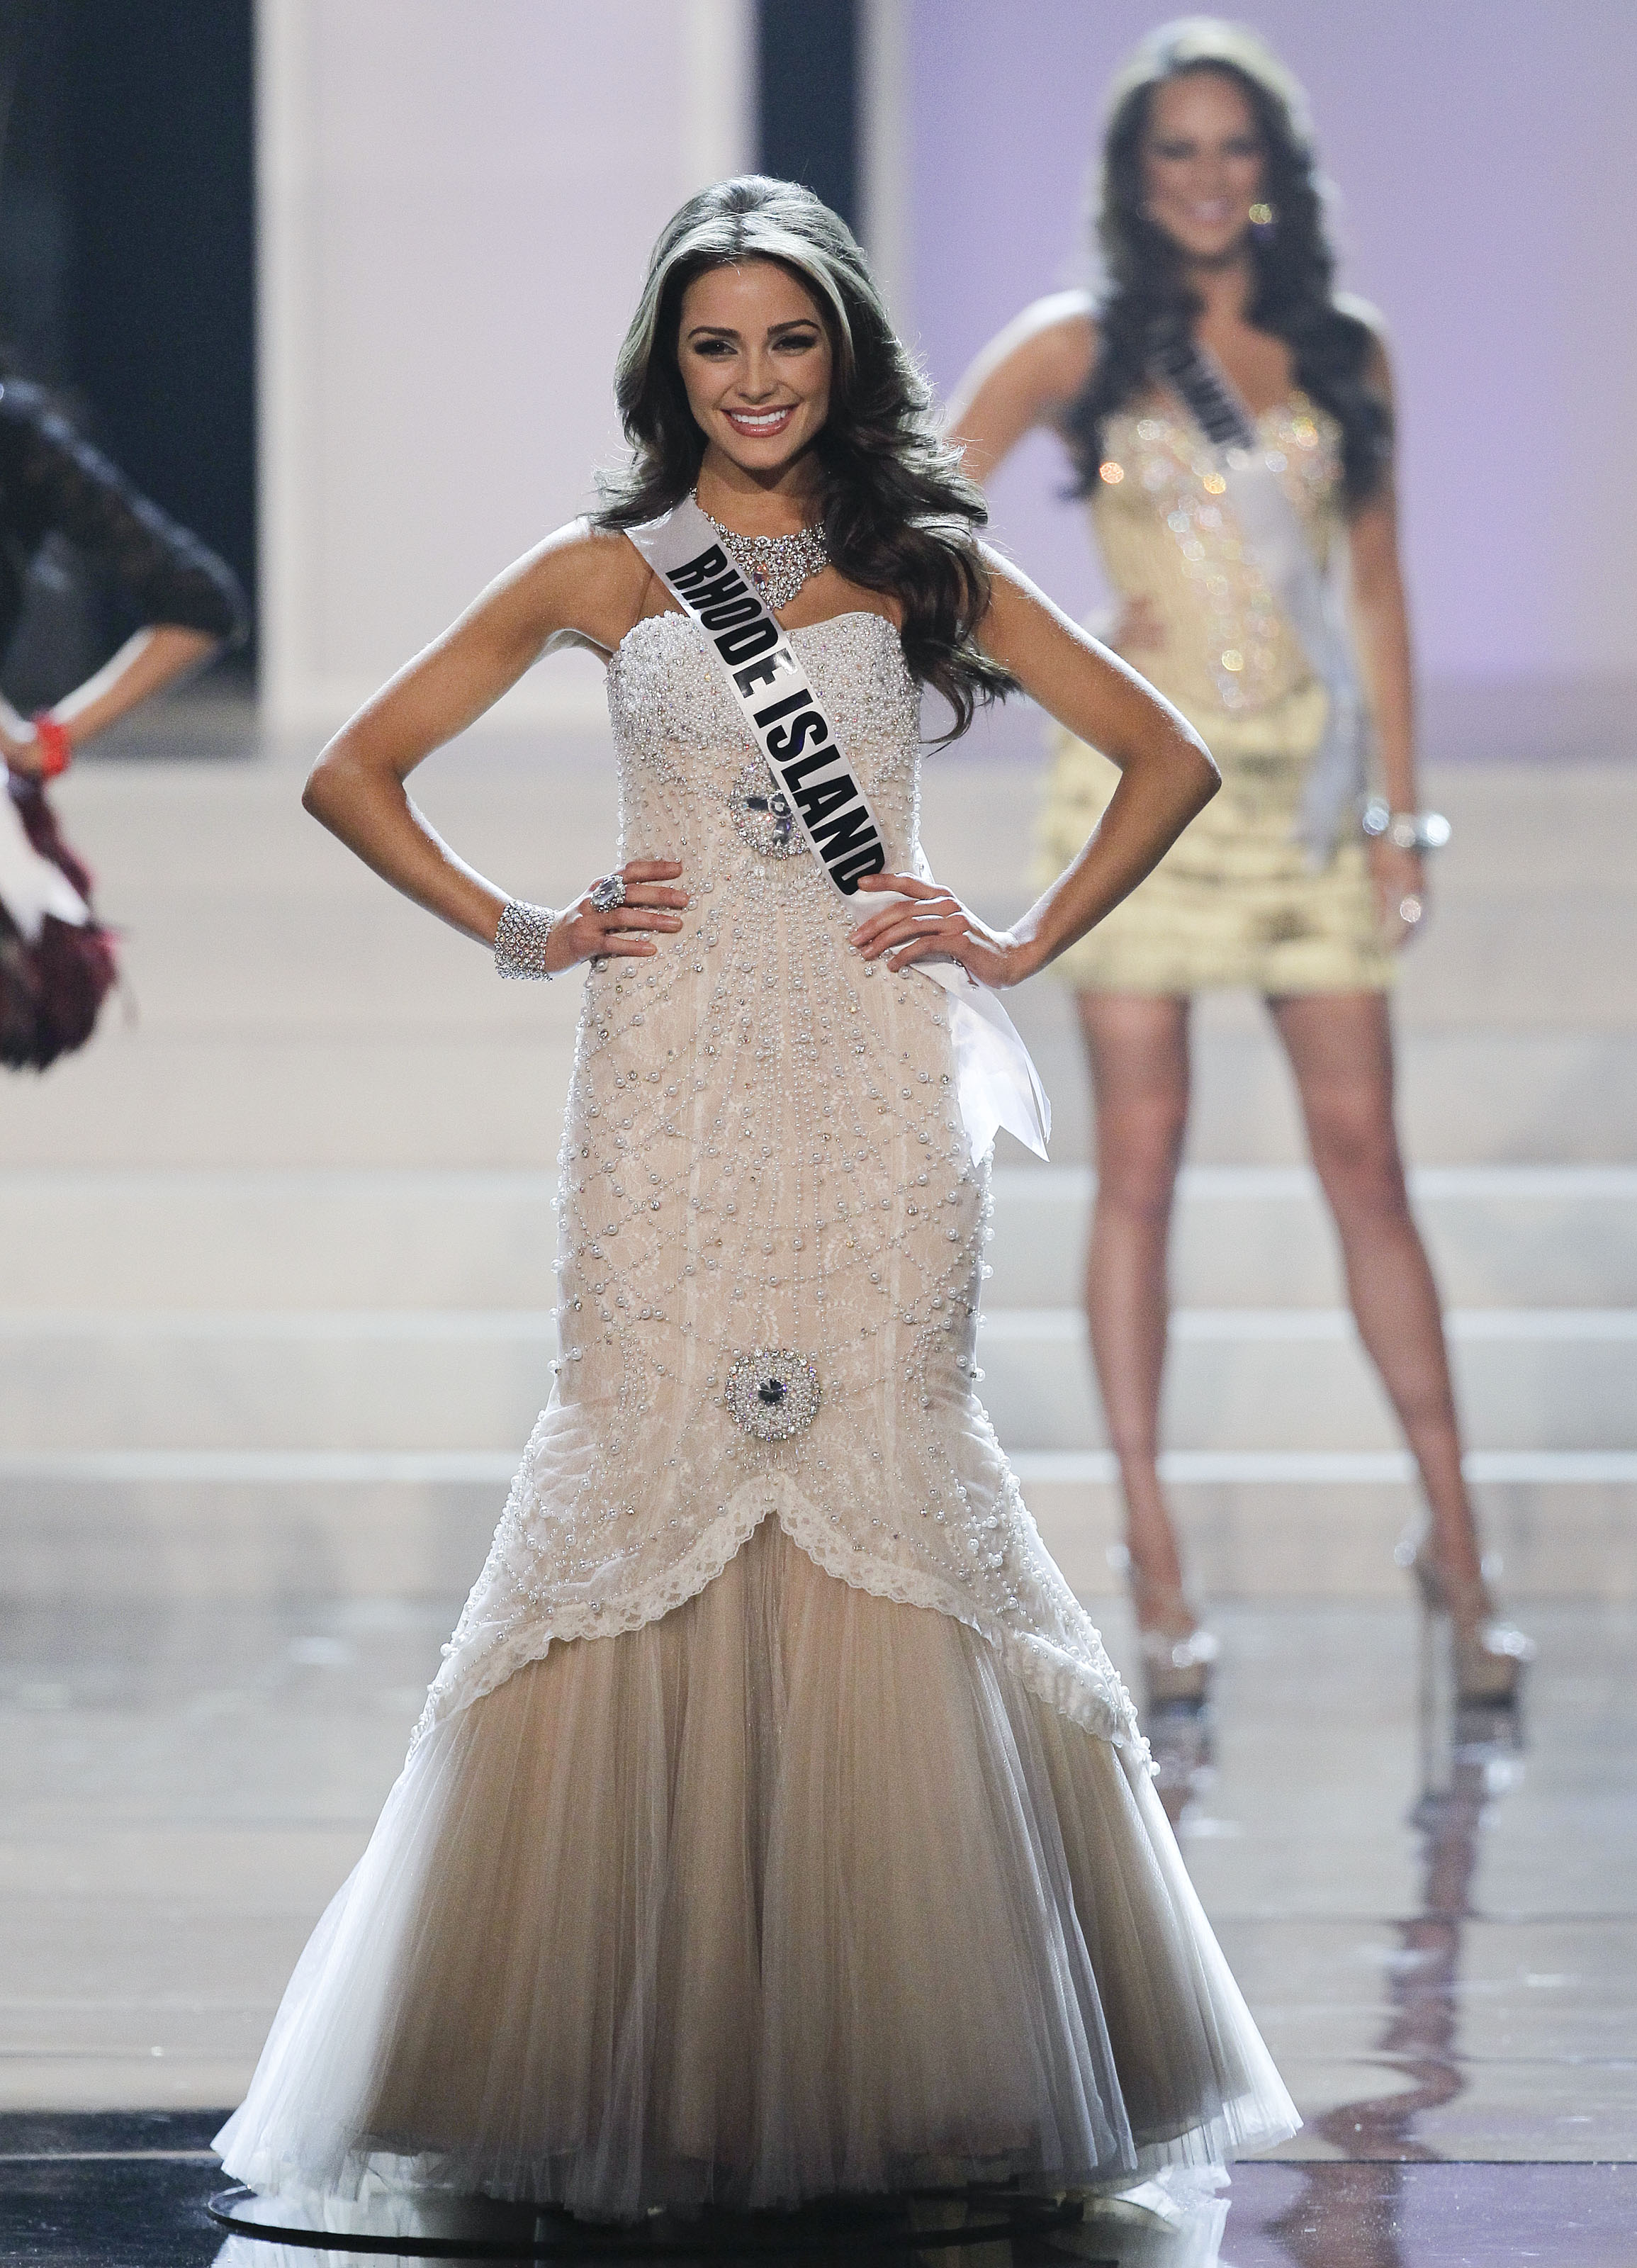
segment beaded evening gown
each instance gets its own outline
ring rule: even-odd
[[[1105,429],[1102,476],[1089,501],[1092,532],[1112,586],[1123,600],[1146,599],[1164,639],[1127,657],[1200,731],[1222,770],[1222,788],[1137,890],[1053,964],[1053,976],[1078,989],[1174,996],[1215,987],[1245,987],[1270,995],[1386,989],[1394,979],[1395,958],[1382,941],[1362,836],[1340,843],[1321,871],[1313,871],[1294,830],[1311,761],[1324,733],[1327,696],[1255,561],[1247,552],[1203,435],[1178,409],[1154,405],[1111,416]],[[1339,425],[1300,394],[1256,420],[1259,436],[1322,569],[1346,539]],[[1053,766],[1041,828],[1042,880],[1052,880],[1077,853],[1107,805],[1119,775],[1106,757],[1060,728],[1053,735]]]
[[[694,899],[681,933],[588,976],[560,1167],[559,1374],[366,1855],[318,1927],[289,1989],[246,2102],[218,2138],[228,2172],[258,2188],[355,2199],[393,2188],[555,2201],[604,2217],[688,2200],[761,2205],[955,2175],[1012,2175],[1047,2189],[1107,2183],[1281,2139],[1297,2122],[1191,1889],[1149,1780],[1130,1704],[1092,1627],[1045,1551],[971,1382],[989,1161],[971,1157],[957,1106],[943,991],[865,964],[846,944],[855,918],[766,801],[765,775],[698,630],[673,613],[639,622],[614,657],[608,684],[620,768],[621,856],[679,858]],[[795,634],[900,865],[918,854],[918,701],[890,623],[851,614]]]

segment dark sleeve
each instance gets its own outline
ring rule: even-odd
[[[248,620],[243,593],[231,570],[205,545],[139,492],[114,464],[78,436],[34,387],[9,379],[0,388],[0,514],[7,536],[31,557],[49,534],[59,533],[121,590],[145,624],[187,627],[236,644],[245,637]]]

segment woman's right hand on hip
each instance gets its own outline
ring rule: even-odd
[[[584,960],[596,963],[613,957],[653,955],[658,948],[646,932],[674,932],[682,926],[682,915],[690,902],[687,891],[674,885],[683,870],[680,862],[669,860],[633,860],[596,882],[561,911],[553,925],[546,956],[554,976]],[[608,902],[617,893],[619,902]]]

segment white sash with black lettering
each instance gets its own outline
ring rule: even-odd
[[[1295,830],[1313,870],[1323,870],[1333,855],[1339,833],[1356,819],[1367,784],[1370,723],[1358,679],[1349,622],[1348,547],[1345,540],[1335,547],[1329,574],[1320,571],[1301,522],[1262,445],[1255,421],[1219,363],[1190,337],[1164,346],[1153,358],[1153,368],[1180,396],[1207,435],[1244,536],[1327,694],[1327,713],[1322,737],[1310,762]]]
[[[690,497],[662,519],[629,531],[630,539],[690,617],[702,628],[738,706],[811,850],[841,896],[853,900],[863,877],[886,870],[885,836],[790,641],[721,544],[710,522]],[[982,1155],[1002,1124],[1044,1160],[1050,1132],[1051,1108],[1026,1048],[996,996],[958,963],[943,958],[914,967],[950,995],[958,1101],[973,1155]],[[888,894],[871,892],[866,902],[872,907],[895,902]]]

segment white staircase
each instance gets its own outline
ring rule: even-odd
[[[572,1055],[577,988],[497,985],[482,956],[391,895],[300,813],[297,792],[311,750],[268,746],[253,761],[87,762],[62,784],[64,815],[99,869],[104,909],[122,925],[141,1015],[39,1079],[0,1079],[0,1592],[13,1598],[459,1594],[475,1572],[551,1373],[550,1177]],[[1406,964],[1397,1009],[1409,1154],[1447,1160],[1413,1182],[1445,1295],[1478,1490],[1514,1594],[1637,1597],[1637,1167],[1625,1162],[1637,1112],[1636,921],[1629,879],[1637,769],[1547,764],[1445,767],[1428,792],[1455,821],[1457,847],[1438,870],[1434,933]],[[1345,1314],[1329,1228],[1306,1170],[1288,1080],[1256,1003],[1208,995],[1196,1012],[1194,1157],[1181,1197],[1173,1271],[1178,1326],[1166,1398],[1167,1471],[1207,1595],[1390,1594],[1392,1542],[1414,1504],[1401,1445]],[[1053,1550],[1083,1592],[1107,1589],[1117,1513],[1076,1306],[1090,1173],[1013,1166],[1000,1173],[980,1386]],[[416,794],[436,825],[482,869],[539,899],[606,864],[614,813],[606,735],[499,734],[467,738],[416,773]],[[942,877],[1003,920],[1028,900],[1037,774],[977,735],[926,766],[926,836]],[[1085,1076],[1068,998],[1047,981],[1013,998],[1057,1108],[1054,1157],[1087,1154]]]
[[[474,1573],[550,1375],[551,1182],[524,1171],[264,1170],[0,1172],[0,1580],[11,1597],[458,1594]],[[1303,1169],[1193,1167],[1183,1178],[1174,1275],[1178,1308],[1165,1409],[1168,1477],[1208,1595],[1374,1594],[1397,1583],[1390,1547],[1413,1504],[1406,1457],[1340,1297],[1328,1226]],[[1415,1194],[1449,1305],[1451,1344],[1478,1488],[1514,1594],[1637,1594],[1637,1167],[1442,1167],[1418,1175]],[[1083,1593],[1106,1589],[1116,1506],[1076,1299],[1090,1174],[1068,1167],[999,1172],[980,1386],[1053,1550]]]

